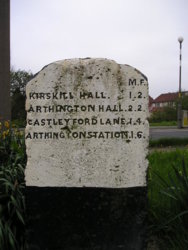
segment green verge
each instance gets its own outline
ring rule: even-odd
[[[160,244],[160,249],[171,250],[180,250],[187,249],[188,243],[188,173],[188,149],[179,150],[168,152],[159,152],[155,151],[149,154],[148,187],[149,209],[149,218],[150,232],[151,236],[158,239],[158,244]]]
[[[151,140],[151,138],[149,142],[149,146],[150,148],[157,147],[162,147],[177,146],[187,146],[188,144],[188,138],[163,138],[156,140]]]
[[[154,126],[177,126],[177,121],[163,121],[161,122],[151,122],[149,123],[151,127]]]

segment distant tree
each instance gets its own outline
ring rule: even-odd
[[[25,106],[26,95],[25,90],[27,82],[33,77],[33,74],[24,70],[19,70],[15,71],[14,69],[11,69],[10,76],[10,88],[11,100],[11,104],[12,120],[25,120],[26,117]]]
[[[177,119],[177,109],[174,107],[164,107],[160,109],[152,113],[152,114],[149,120],[151,121],[149,122],[154,122],[171,121],[176,121]]]
[[[188,96],[184,95],[182,98],[182,109],[184,110],[188,110]]]
[[[33,76],[34,75],[30,72],[28,72],[24,70],[19,70],[15,71],[14,69],[11,69],[10,74],[10,79],[11,91],[11,95],[18,92],[23,95],[25,95],[25,88],[27,83]]]

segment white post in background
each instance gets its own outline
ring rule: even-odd
[[[182,56],[182,47],[183,37],[179,37],[178,40],[178,41],[180,45],[179,63],[179,88],[178,103],[178,111],[177,115],[178,121],[178,127],[179,129],[182,128],[182,105],[181,101],[182,103],[181,90],[181,70],[182,66],[181,68]]]

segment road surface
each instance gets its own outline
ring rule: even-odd
[[[188,128],[185,128],[179,129],[176,127],[150,127],[150,139],[154,139],[167,138],[188,138]]]

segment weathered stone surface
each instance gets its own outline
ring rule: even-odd
[[[136,69],[127,65],[120,65],[113,61],[105,59],[74,59],[55,62],[45,67],[28,83],[26,91],[27,97],[26,108],[27,112],[26,143],[28,160],[26,170],[26,186],[87,187],[105,187],[116,188],[140,186],[146,186],[146,174],[148,162],[146,158],[147,152],[149,129],[148,123],[146,119],[148,115],[148,87],[147,78]]]

